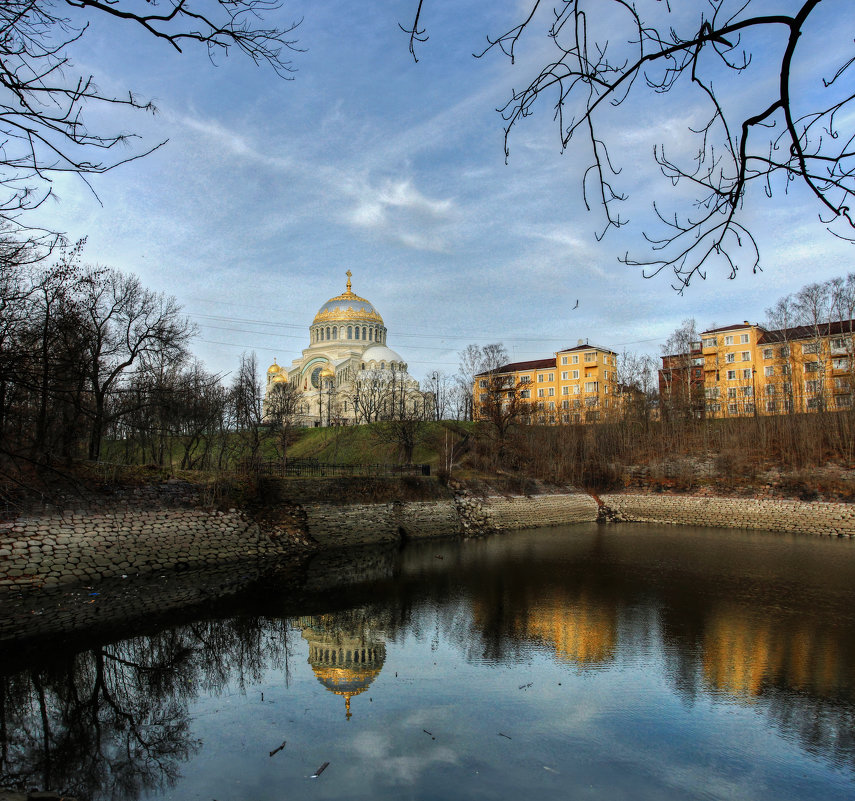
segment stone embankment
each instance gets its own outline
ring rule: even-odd
[[[408,481],[331,479],[318,481],[270,481],[250,509],[215,510],[207,507],[198,490],[183,481],[119,492],[109,497],[93,497],[61,512],[47,509],[0,524],[0,589],[50,588],[73,583],[80,585],[138,575],[193,570],[216,570],[233,563],[258,572],[294,553],[356,545],[397,543],[410,539],[456,536],[480,536],[499,531],[609,520],[758,529],[835,536],[855,536],[855,506],[835,503],[657,494],[607,494],[598,499],[575,489],[524,496],[480,486],[456,484],[449,488],[429,479]]]
[[[698,496],[675,494],[636,494],[622,493],[601,495],[601,519],[618,522],[636,522],[750,529],[797,533],[825,536],[855,537],[855,504],[788,500]]]

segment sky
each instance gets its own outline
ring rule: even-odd
[[[94,76],[103,93],[121,96],[130,91],[157,104],[157,115],[94,107],[89,110],[89,127],[138,133],[127,155],[168,139],[156,152],[91,179],[91,187],[71,174],[54,178],[54,196],[30,220],[66,233],[72,241],[87,236],[84,260],[138,275],[148,288],[174,296],[199,328],[191,349],[209,370],[227,377],[243,353],[256,352],[262,370],[275,359],[287,365],[308,345],[308,328],[322,303],[345,290],[346,270],[353,272],[353,290],[373,303],[388,328],[388,345],[401,354],[414,378],[457,371],[458,353],[469,344],[504,343],[512,361],[543,358],[583,340],[615,350],[659,355],[666,338],[687,318],[695,318],[700,329],[748,320],[760,323],[774,301],[810,282],[846,275],[852,268],[852,245],[828,234],[815,203],[796,187],[749,195],[744,212],[760,246],[762,272],[741,271],[733,281],[717,266],[680,295],[669,273],[645,278],[640,269],[619,263],[618,255],[645,255],[642,232],[656,202],[667,206],[679,197],[653,164],[653,145],[665,143],[670,153],[691,154],[697,143],[688,130],[705,113],[687,86],[659,96],[638,87],[629,101],[603,118],[613,157],[622,170],[615,184],[630,197],[622,211],[631,223],[597,241],[604,221],[599,209],[586,210],[580,186],[588,152],[571,148],[562,153],[550,102],[542,102],[513,133],[505,163],[502,118],[496,111],[551,53],[543,19],[521,40],[514,65],[499,53],[473,59],[487,39],[518,22],[526,4],[520,0],[426,0],[422,20],[431,38],[417,48],[417,64],[397,23],[410,23],[417,0],[360,3],[289,1],[266,19],[277,26],[300,20],[292,81],[234,52],[212,63],[206,52],[188,47],[182,54],[127,24],[92,17],[90,27],[72,51],[74,69]],[[807,34],[798,52],[800,102],[808,102],[828,68],[817,56],[850,52],[852,35],[834,19],[835,1]],[[736,78],[727,95],[734,105],[762,103],[776,75],[767,56],[779,42],[771,35],[754,40],[752,70]],[[760,7],[794,7],[788,0],[761,0]]]

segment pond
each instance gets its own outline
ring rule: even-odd
[[[402,548],[325,553],[294,572],[255,583],[228,607],[146,624],[99,639],[85,636],[23,650],[0,664],[0,785],[20,784],[65,791],[82,799],[200,799],[222,801],[276,801],[287,798],[483,799],[534,797],[589,799],[852,799],[855,788],[855,542],[767,533],[652,526],[588,524],[466,541],[414,542]]]

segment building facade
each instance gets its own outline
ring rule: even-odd
[[[274,403],[278,385],[287,385],[291,404],[289,415],[293,424],[299,426],[319,426],[353,424],[409,416],[427,415],[432,409],[431,398],[420,391],[418,382],[409,375],[406,364],[400,355],[387,346],[387,330],[381,316],[370,302],[352,292],[351,273],[348,269],[346,291],[323,304],[309,327],[309,345],[289,368],[274,363],[267,369],[265,395],[265,415],[269,420],[282,405]]]
[[[705,411],[709,417],[733,417],[852,408],[853,384],[853,349],[855,345],[855,320],[771,330],[747,322],[708,330],[702,333]]]
[[[596,422],[605,419],[618,408],[617,354],[611,350],[581,342],[577,346],[556,352],[552,358],[511,363],[476,376],[473,391],[475,419],[483,418],[491,402],[491,394],[505,395],[503,402],[508,403],[512,392],[519,400],[521,417],[527,422],[545,424]]]

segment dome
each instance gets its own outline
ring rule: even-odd
[[[402,357],[390,348],[382,345],[374,345],[365,350],[359,359],[365,363],[372,361],[379,363],[403,363]]]
[[[274,359],[274,363],[266,370],[269,375],[274,375],[281,372],[281,368]]]
[[[351,291],[350,271],[348,271],[347,289],[344,293],[329,300],[321,307],[313,320],[313,324],[332,322],[338,323],[356,321],[384,324],[382,318],[370,302]]]
[[[280,370],[275,376],[272,380],[275,384],[282,383],[287,383],[288,379],[286,375]]]

